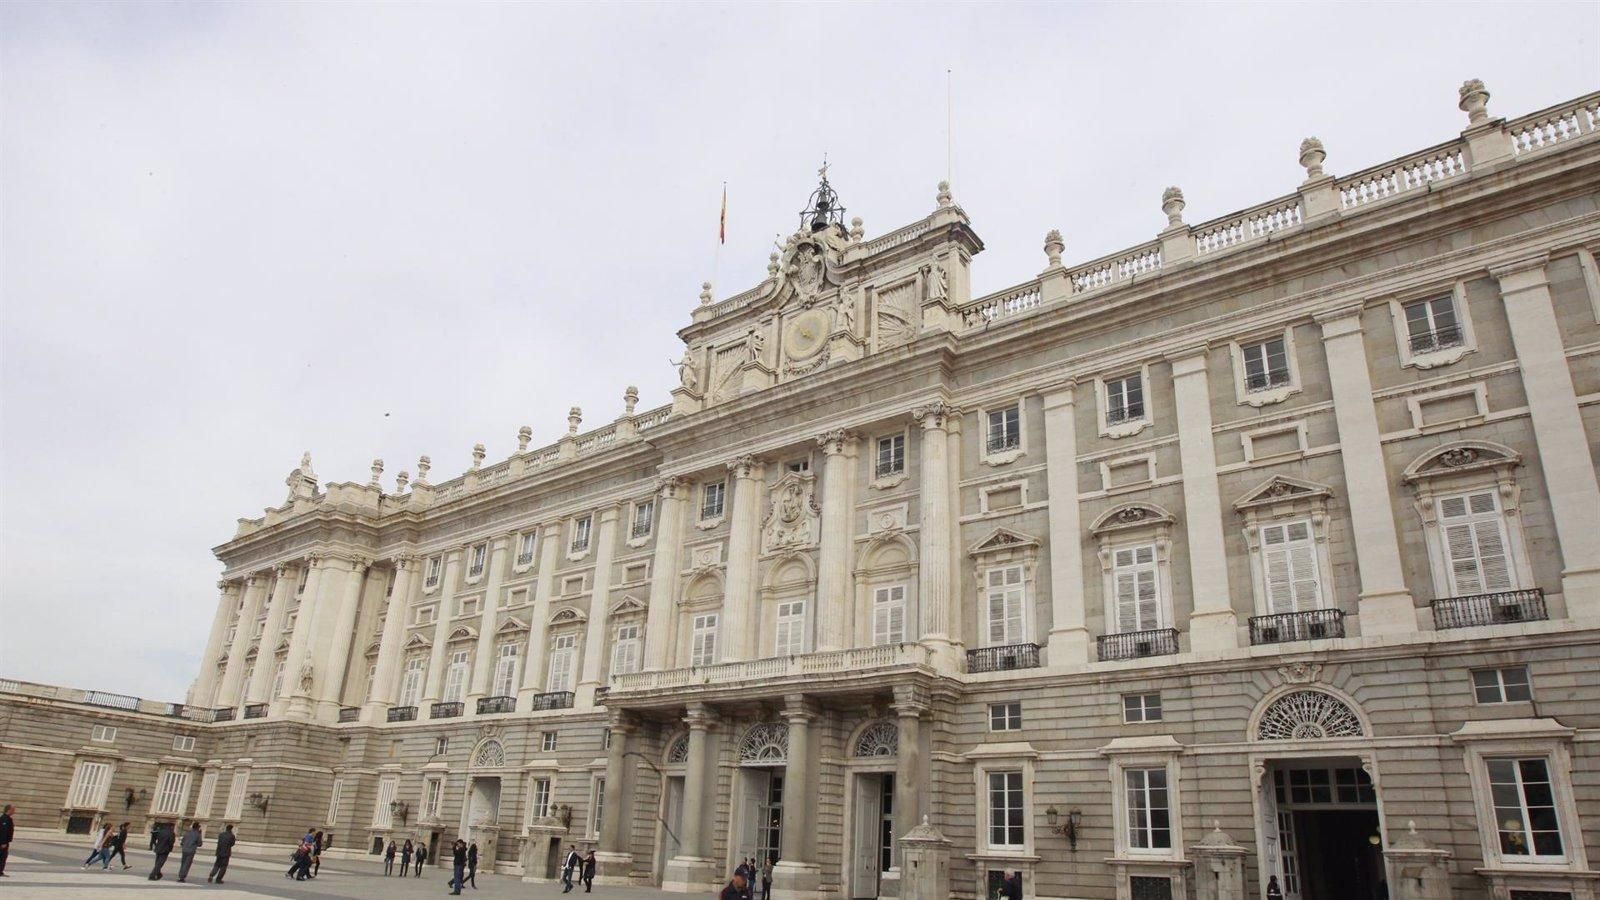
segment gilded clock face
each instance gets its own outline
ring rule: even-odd
[[[785,347],[789,357],[796,360],[809,358],[821,350],[826,341],[829,322],[827,313],[820,309],[812,309],[803,312],[791,319],[786,329]]]

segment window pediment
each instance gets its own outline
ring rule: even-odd
[[[1235,509],[1241,512],[1266,509],[1299,501],[1312,501],[1324,506],[1333,493],[1328,486],[1305,480],[1277,474],[1247,493],[1233,504]]]
[[[409,648],[414,647],[430,647],[430,642],[419,633],[413,633],[404,645]]]
[[[458,626],[449,635],[448,641],[452,643],[457,641],[472,640],[476,638],[477,634],[476,630],[466,626]]]
[[[529,625],[516,617],[508,617],[496,630],[496,634],[508,634],[528,631]]]
[[[1163,508],[1153,504],[1135,502],[1118,505],[1107,510],[1094,520],[1090,527],[1091,533],[1103,535],[1119,531],[1157,526],[1169,527],[1175,523],[1175,517]]]
[[[644,602],[631,595],[627,595],[611,607],[609,613],[610,617],[616,617],[646,613],[647,607]]]
[[[583,612],[573,607],[562,607],[554,611],[549,620],[549,625],[553,627],[565,625],[573,625],[586,623],[587,617]]]
[[[978,557],[1021,552],[1026,553],[1036,553],[1040,545],[1038,540],[1025,534],[1004,528],[997,528],[969,549],[969,556]]]
[[[1508,475],[1510,469],[1521,464],[1521,455],[1505,445],[1483,441],[1457,441],[1438,447],[1420,457],[1405,469],[1404,478],[1409,484],[1420,485],[1436,479],[1481,473],[1493,473],[1501,477]]]

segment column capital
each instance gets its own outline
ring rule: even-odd
[[[1069,378],[1048,386],[1040,391],[1044,409],[1048,411],[1056,408],[1073,406],[1075,402],[1076,379]]]
[[[928,711],[930,705],[927,693],[924,689],[916,685],[902,685],[894,687],[894,700],[891,706],[899,717],[919,717]]]
[[[1190,375],[1204,373],[1209,353],[1209,345],[1201,343],[1177,350],[1166,355],[1166,360],[1172,364],[1174,378]]]
[[[686,500],[690,483],[689,479],[681,475],[671,475],[658,478],[655,491],[664,499],[677,500]]]
[[[751,455],[742,455],[726,463],[727,471],[737,480],[752,480],[761,478],[764,472],[764,462],[761,458]]]
[[[1539,287],[1548,284],[1547,269],[1550,256],[1548,252],[1490,268],[1490,275],[1500,283],[1502,297],[1508,294]]]
[[[218,589],[225,593],[237,591],[240,585],[239,579],[222,579],[217,582]]]
[[[607,726],[612,732],[613,736],[630,733],[635,727],[634,717],[625,710],[609,710]]]
[[[272,570],[274,576],[281,580],[287,578],[296,567],[292,564],[288,563],[281,563],[274,565]]]
[[[719,719],[715,710],[707,704],[701,703],[690,703],[687,708],[683,720],[687,727],[692,731],[708,731],[716,725]]]
[[[310,552],[306,556],[307,564],[309,568],[315,569],[323,567],[333,555],[325,551],[319,550]]]
[[[819,435],[815,440],[826,456],[834,456],[843,454],[851,444],[858,440],[858,435],[843,429],[834,429]]]
[[[816,703],[809,696],[802,694],[790,694],[784,696],[784,705],[781,711],[782,717],[791,724],[798,722],[803,723],[808,722],[815,718],[818,713]]]
[[[620,512],[620,505],[614,501],[600,506],[595,510],[598,520],[603,523],[616,520]]]
[[[1361,316],[1365,308],[1364,304],[1356,303],[1343,306],[1316,314],[1313,319],[1321,326],[1323,339],[1326,340],[1362,332]]]
[[[418,558],[416,555],[409,553],[401,553],[390,558],[391,565],[397,571],[409,570],[415,566]]]
[[[551,518],[539,524],[539,528],[544,531],[554,532],[558,534],[568,520],[572,516],[561,516]]]
[[[922,427],[925,431],[936,430],[944,430],[949,426],[950,420],[958,418],[961,412],[959,408],[947,402],[941,400],[915,407],[912,411],[912,416]]]

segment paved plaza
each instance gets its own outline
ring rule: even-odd
[[[129,869],[123,871],[115,861],[110,870],[80,868],[88,847],[33,841],[13,842],[5,878],[0,880],[0,898],[88,898],[92,900],[151,900],[160,892],[193,892],[228,900],[258,897],[315,898],[367,898],[381,896],[388,900],[446,896],[449,871],[429,865],[421,878],[383,877],[381,862],[324,861],[318,878],[304,882],[289,881],[282,876],[288,866],[286,849],[284,862],[236,855],[230,865],[225,886],[208,885],[205,880],[214,858],[207,847],[197,857],[188,883],[177,883],[179,856],[175,853],[168,859],[162,882],[147,881],[153,856],[145,850],[128,851]],[[561,894],[561,885],[524,883],[519,878],[479,874],[477,891],[468,886],[463,893],[484,900],[503,898],[555,898]],[[595,900],[655,900],[669,896],[655,889],[596,885],[591,896]],[[583,893],[580,885],[573,894]]]

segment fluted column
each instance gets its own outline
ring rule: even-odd
[[[921,516],[918,581],[919,597],[920,640],[931,650],[935,667],[955,671],[961,664],[951,639],[952,595],[951,563],[953,550],[951,524],[950,483],[947,434],[950,420],[959,413],[954,407],[942,402],[914,409],[913,415],[921,425],[921,483],[919,497]]]
[[[1578,404],[1566,351],[1553,305],[1544,255],[1491,271],[1499,283],[1522,378],[1562,560],[1562,590],[1569,618],[1600,617],[1600,500],[1600,487],[1590,451],[1590,440]]]
[[[922,799],[928,788],[921,748],[921,730],[922,718],[928,711],[927,701],[919,690],[911,686],[895,688],[894,710],[897,718],[898,736],[894,798],[895,833],[896,839],[919,823],[923,814]]]
[[[710,821],[712,794],[716,786],[715,747],[711,732],[715,722],[714,712],[702,703],[690,703],[684,721],[688,728],[688,758],[686,762],[680,841],[680,855],[668,861],[662,885],[663,890],[681,893],[699,893],[712,887],[721,880],[720,868],[712,856],[713,825]]]
[[[783,788],[785,796],[796,798],[798,802],[784,804],[780,859],[774,868],[773,893],[775,898],[815,897],[820,887],[820,868],[815,859],[816,812],[818,804],[814,802],[818,789],[810,726],[815,716],[814,708],[803,695],[787,695],[783,714],[788,726],[788,750]]]
[[[485,592],[481,607],[472,676],[467,697],[466,710],[469,715],[475,715],[478,700],[488,695],[496,659],[496,630],[501,586],[514,535],[508,532],[495,535],[490,540],[488,555]]]
[[[685,479],[674,476],[662,479],[659,485],[658,518],[652,567],[651,589],[647,617],[643,666],[644,670],[660,670],[672,665],[675,623],[675,605],[681,559],[683,522],[689,487]]]
[[[309,558],[309,575],[300,599],[286,657],[281,690],[272,701],[271,714],[280,715],[291,711],[300,715],[309,714],[311,707],[311,691],[302,685],[302,670],[308,667],[315,670],[313,643],[318,632],[316,619],[325,603],[321,595],[329,580],[330,560],[322,553],[312,553]]]
[[[1388,471],[1384,459],[1360,317],[1363,308],[1356,304],[1320,318],[1349,506],[1361,588],[1358,602],[1361,634],[1368,635],[1414,632],[1417,627],[1413,600],[1405,584]]]
[[[596,531],[595,564],[580,680],[575,701],[578,707],[593,707],[595,690],[606,678],[608,663],[606,649],[610,644],[609,626],[610,590],[616,541],[616,527],[619,514],[618,507],[613,504],[601,508],[597,513],[598,525]]]
[[[256,573],[245,578],[244,601],[238,616],[237,625],[222,679],[213,705],[217,708],[233,708],[239,706],[247,686],[241,683],[245,666],[244,660],[252,636],[251,632],[265,594],[267,585],[267,575]]]
[[[1045,438],[1046,480],[1049,499],[1049,554],[1051,571],[1050,588],[1052,623],[1047,647],[1049,664],[1053,666],[1082,664],[1089,661],[1089,633],[1086,626],[1079,489],[1076,455],[1075,387],[1070,382],[1043,395]]]
[[[556,519],[542,525],[540,529],[540,560],[534,589],[535,593],[529,624],[529,641],[525,655],[526,661],[517,709],[527,710],[534,694],[543,693],[545,685],[545,655],[548,645],[549,600],[554,588],[555,570],[559,562],[563,541],[562,520]]]
[[[1179,431],[1179,443],[1193,602],[1190,624],[1192,649],[1200,652],[1226,649],[1238,646],[1237,619],[1232,607],[1227,575],[1222,514],[1215,451],[1207,367],[1207,348],[1202,345],[1172,358],[1174,385]]]
[[[258,646],[256,663],[250,683],[247,688],[245,704],[265,703],[275,699],[269,696],[275,664],[276,649],[282,634],[288,610],[289,599],[295,589],[297,581],[296,568],[288,564],[276,566],[267,618]]]
[[[733,507],[729,537],[725,587],[719,632],[720,661],[736,661],[749,658],[753,651],[751,630],[756,610],[756,585],[757,561],[760,551],[761,506],[764,489],[764,465],[756,457],[743,456],[727,464],[733,484]]]
[[[598,879],[606,883],[626,884],[632,867],[632,855],[627,841],[634,819],[632,766],[627,765],[626,757],[633,728],[630,720],[624,713],[612,712],[609,725],[611,736],[607,758],[603,820],[597,854]]]
[[[402,554],[394,558],[395,581],[385,614],[376,669],[371,689],[364,705],[362,720],[368,724],[383,721],[389,708],[396,702],[400,669],[406,635],[407,620],[410,613],[416,560],[413,556]]]
[[[316,718],[335,722],[342,704],[344,683],[349,671],[351,655],[356,646],[355,628],[359,610],[361,594],[372,561],[362,558],[350,558],[339,561],[347,569],[338,607],[333,612],[331,628],[326,629],[328,645],[314,675],[315,680]],[[319,629],[324,628],[328,618],[325,611],[320,614]]]
[[[460,568],[467,552],[466,547],[452,549],[446,553],[428,668],[426,675],[423,703],[427,705],[441,700],[445,661],[451,627],[452,607]]]
[[[819,555],[818,594],[814,612],[816,651],[829,651],[845,649],[854,615],[853,567],[851,563],[853,462],[858,441],[856,436],[841,430],[827,432],[816,440],[824,453],[822,516]]]
[[[218,680],[217,671],[217,661],[222,652],[227,628],[235,615],[239,602],[239,583],[235,581],[218,581],[220,594],[213,621],[197,675],[186,696],[185,703],[191,706],[207,706],[211,704]]]

